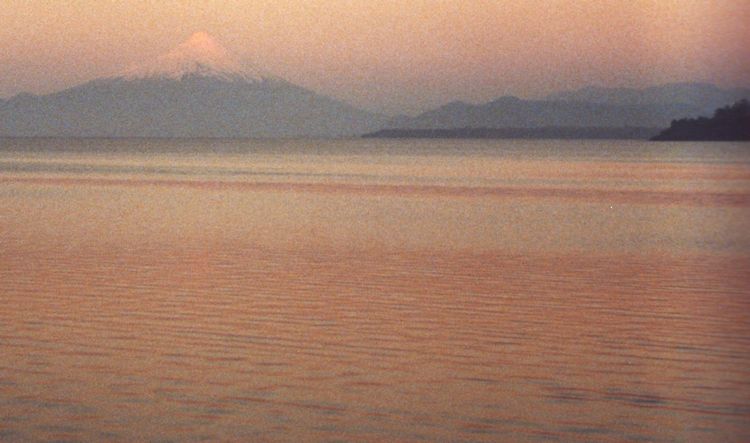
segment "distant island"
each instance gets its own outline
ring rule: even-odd
[[[741,100],[732,105],[717,109],[711,118],[703,117],[674,120],[668,128],[651,139],[657,141],[750,141],[750,103],[746,100]]]
[[[538,127],[522,128],[518,127],[500,128],[478,127],[467,127],[463,128],[441,129],[385,129],[363,135],[364,138],[453,138],[476,139],[607,139],[625,139],[646,140],[655,136],[663,128],[645,127]]]

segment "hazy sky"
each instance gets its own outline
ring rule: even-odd
[[[531,98],[558,90],[589,85],[620,86],[642,86],[679,81],[709,81],[725,86],[750,86],[750,0],[689,0],[341,0],[3,0],[0,6],[0,97],[6,97],[24,91],[39,93],[50,92],[100,76],[111,75],[133,64],[164,52],[198,31],[207,31],[234,52],[291,81],[369,109],[413,112],[454,100],[486,101],[507,93]]]

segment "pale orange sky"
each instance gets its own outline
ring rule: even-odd
[[[453,100],[488,101],[506,93],[533,98],[557,90],[591,85],[614,86],[641,86],[680,81],[709,81],[724,86],[750,86],[750,1],[742,0],[543,0],[327,0],[152,0],[3,0],[0,10],[0,96],[6,97],[22,91],[45,93],[120,71],[125,67],[167,51],[196,31],[207,31],[234,52],[291,81],[371,110],[415,112]]]

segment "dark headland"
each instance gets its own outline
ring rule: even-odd
[[[668,128],[651,139],[658,141],[750,141],[750,103],[746,100],[741,100],[732,105],[717,109],[711,118],[703,117],[674,120]]]

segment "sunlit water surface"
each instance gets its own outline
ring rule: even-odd
[[[581,141],[388,141],[32,140],[0,140],[0,441],[338,441],[750,441],[750,145]]]

